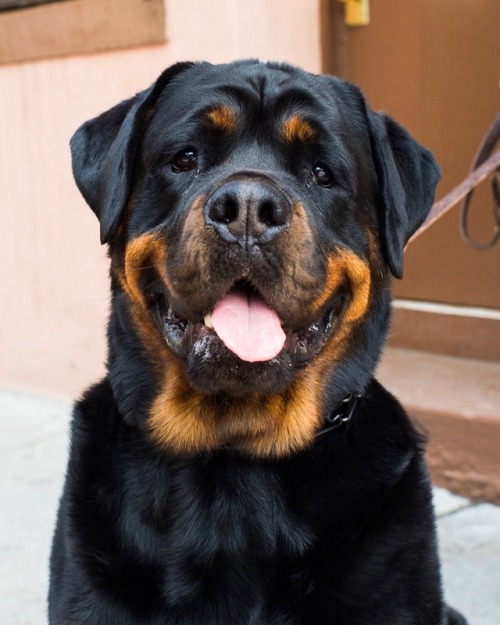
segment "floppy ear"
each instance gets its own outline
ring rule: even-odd
[[[99,116],[86,122],[76,131],[71,140],[72,165],[74,178],[81,193],[100,221],[100,229],[101,243],[107,243],[115,234],[130,196],[136,153],[149,118],[148,115],[167,83],[180,73],[193,65],[193,63],[177,63],[163,72],[154,85],[130,99],[121,103]]]
[[[436,187],[441,175],[440,169],[431,153],[416,142],[406,130],[389,117],[383,114],[374,112],[367,108],[372,149],[378,180],[379,190],[378,207],[382,241],[388,265],[393,275],[398,278],[402,278],[403,268],[403,253],[406,242],[424,221],[432,206]]]

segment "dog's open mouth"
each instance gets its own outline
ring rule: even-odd
[[[187,358],[192,351],[202,357],[219,359],[232,356],[246,363],[259,363],[274,362],[283,355],[287,355],[291,366],[305,366],[321,350],[342,315],[345,299],[343,292],[339,292],[334,298],[334,305],[319,318],[305,328],[297,329],[284,327],[278,313],[269,306],[259,292],[252,286],[246,283],[238,283],[217,303],[211,312],[205,315],[203,320],[195,321],[184,319],[175,312],[163,295],[157,298],[157,316],[161,331],[168,346],[180,357]]]

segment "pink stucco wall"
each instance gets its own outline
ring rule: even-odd
[[[168,44],[134,50],[0,66],[0,233],[0,269],[3,284],[0,311],[0,384],[66,396],[77,394],[104,372],[105,348],[104,334],[108,305],[107,265],[106,250],[99,245],[98,222],[80,196],[72,180],[68,144],[69,138],[80,123],[149,85],[163,68],[176,61],[204,59],[217,62],[246,57],[290,61],[314,72],[320,71],[319,0],[216,0],[193,2],[166,0]]]

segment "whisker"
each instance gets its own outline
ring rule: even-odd
[[[162,284],[163,286],[163,280],[160,278],[158,278],[149,285],[149,287],[153,287],[157,285],[158,284]]]
[[[128,270],[135,271],[139,271],[149,269],[154,269],[157,267],[154,265],[150,265],[152,266],[147,266],[133,267]]]

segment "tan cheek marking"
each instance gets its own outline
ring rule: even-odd
[[[344,284],[351,290],[351,300],[339,326],[321,352],[309,366],[310,374],[317,380],[321,388],[321,398],[324,394],[324,385],[339,361],[344,357],[351,343],[353,334],[356,330],[358,322],[365,316],[370,300],[372,281],[369,262],[361,258],[349,250],[340,250],[333,256],[329,258],[327,285],[320,301],[322,306],[339,285]]]
[[[351,287],[352,299],[350,303],[346,314],[345,321],[350,322],[360,319],[366,314],[370,298],[371,280],[370,264],[350,251],[342,251],[340,255],[341,264],[345,274],[350,283]]]
[[[125,253],[124,272],[124,283],[122,282],[123,287],[134,303],[144,308],[147,306],[140,285],[140,280],[144,271],[153,268],[158,272],[163,280],[167,283],[168,279],[166,273],[166,248],[164,242],[159,234],[155,233],[150,233],[131,240],[127,245]]]
[[[162,335],[153,319],[140,285],[141,278],[145,270],[154,269],[167,283],[166,268],[166,258],[167,252],[165,244],[161,236],[156,233],[149,233],[132,240],[128,244],[125,252],[124,269],[114,271],[131,304],[130,309],[130,314],[139,337],[159,377],[164,375],[164,359],[168,351]]]
[[[364,316],[369,303],[371,288],[371,273],[369,263],[349,250],[341,249],[328,258],[327,279],[322,293],[313,306],[314,313],[319,313],[328,300],[340,286],[345,285],[351,290],[351,300],[343,322],[354,321]]]
[[[317,298],[312,307],[312,315],[317,317],[326,303],[333,294],[342,284],[346,280],[343,272],[339,266],[336,259],[329,258],[328,261],[327,276],[325,286],[319,297]]]
[[[238,126],[238,117],[235,111],[226,105],[221,105],[211,110],[207,113],[207,117],[212,126],[229,133],[234,132]]]
[[[305,141],[314,137],[315,133],[314,129],[308,121],[297,115],[295,115],[285,121],[282,128],[282,135],[285,141],[289,143],[296,141]]]

